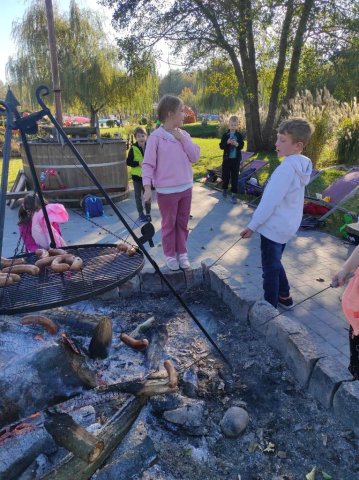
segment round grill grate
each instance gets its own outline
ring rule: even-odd
[[[67,252],[83,259],[83,269],[78,272],[55,273],[49,268],[43,269],[38,277],[25,273],[21,273],[21,280],[18,284],[0,288],[0,314],[10,314],[37,311],[69,304],[92,297],[110,290],[132,278],[143,268],[144,264],[143,252],[139,251],[132,257],[118,251],[114,244],[98,244],[94,245],[84,245],[64,247]],[[35,254],[20,255],[25,258],[28,264],[34,264],[38,259]]]

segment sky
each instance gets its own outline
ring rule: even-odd
[[[9,57],[15,53],[16,49],[11,37],[12,22],[22,19],[32,0],[0,0],[1,21],[0,36],[0,78],[6,85],[5,66]],[[108,19],[105,23],[108,23],[107,29],[110,33],[112,29],[115,37],[115,34],[110,23],[111,13],[110,9],[99,6],[95,0],[77,0],[77,2],[80,6],[90,8],[99,12]],[[70,0],[53,0],[53,3],[57,3],[61,11],[68,11]],[[163,75],[168,71],[168,65],[161,61],[158,64],[158,69],[160,74]],[[166,47],[162,45],[162,50],[167,51]]]

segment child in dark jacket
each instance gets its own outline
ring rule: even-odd
[[[219,145],[223,151],[222,175],[223,189],[223,198],[227,198],[227,192],[229,181],[231,181],[232,203],[237,203],[238,181],[241,158],[241,151],[244,145],[243,135],[238,131],[239,125],[238,117],[232,115],[229,120],[229,130],[223,135]]]
[[[144,214],[143,201],[143,193],[144,191],[142,181],[142,165],[147,137],[146,131],[140,127],[135,129],[134,134],[136,141],[129,150],[127,160],[127,165],[131,167],[131,173],[135,196],[136,206],[139,216],[139,221],[144,222],[151,222],[151,203],[145,203],[145,208],[146,214]]]

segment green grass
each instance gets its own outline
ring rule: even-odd
[[[10,190],[16,178],[18,171],[23,168],[22,162],[21,158],[12,158],[14,159],[10,159],[9,165],[8,180],[8,191]],[[1,176],[2,174],[2,169],[3,161],[1,157],[0,160],[0,166]]]

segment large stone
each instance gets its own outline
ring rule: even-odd
[[[268,327],[268,322],[278,315],[278,310],[274,308],[271,304],[264,300],[260,300],[255,302],[253,306],[250,308],[248,317],[250,325],[253,328],[264,335],[266,336]]]
[[[231,277],[231,273],[225,268],[219,265],[215,265],[209,269],[209,278],[211,289],[215,292],[216,292],[219,297],[222,298],[225,287],[223,280],[227,279]]]
[[[269,345],[280,353],[285,358],[288,346],[288,341],[289,335],[299,333],[306,333],[305,328],[301,326],[296,322],[282,315],[269,321],[266,331],[266,340]]]
[[[333,398],[333,411],[336,416],[344,425],[353,430],[357,437],[359,434],[359,381],[352,381],[350,382],[343,382],[338,389]]]
[[[246,428],[249,422],[249,416],[246,410],[240,407],[232,407],[227,410],[222,419],[220,423],[221,430],[226,437],[231,438],[237,438]]]
[[[188,403],[188,404],[173,410],[165,411],[162,416],[169,422],[185,427],[190,427],[190,428],[202,426],[204,418],[204,404],[200,402],[195,403]]]
[[[146,293],[152,293],[161,292],[163,289],[162,280],[160,276],[153,267],[147,267],[142,270],[139,275],[140,281],[140,288],[141,292]]]
[[[286,355],[285,357],[288,368],[290,369],[302,387],[307,387],[311,375],[317,360],[325,355],[323,353],[319,348],[312,340],[308,333],[297,333],[289,335],[288,340]]]
[[[347,369],[333,357],[327,357],[323,358],[320,358],[316,364],[309,382],[308,390],[317,400],[327,408],[332,407],[333,396],[341,382],[351,380],[351,376]]]

